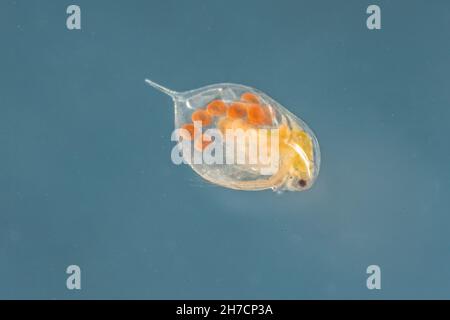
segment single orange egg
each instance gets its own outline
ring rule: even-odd
[[[243,118],[247,116],[247,108],[246,104],[238,102],[235,102],[229,107],[227,115],[229,116],[227,117],[234,119]]]
[[[192,118],[191,116],[193,122],[197,122],[195,121],[201,122],[202,126],[209,126],[212,122],[212,118],[209,114],[209,113],[201,109],[196,111],[192,114]]]
[[[256,103],[256,104],[260,103],[260,101],[259,97],[252,93],[248,92],[241,95],[241,101],[252,103]]]
[[[219,116],[224,115],[227,111],[228,106],[227,105],[224,101],[220,100],[215,100],[208,104],[207,109],[208,113],[213,116]]]
[[[252,104],[247,107],[248,116],[248,121],[250,124],[257,125],[269,125],[272,123],[270,114],[266,107],[264,107],[258,104]]]

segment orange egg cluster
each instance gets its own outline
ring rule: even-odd
[[[258,96],[252,93],[248,92],[242,95],[239,101],[228,104],[222,100],[213,100],[203,109],[199,109],[194,112],[191,117],[192,122],[200,122],[203,127],[209,127],[217,118],[217,127],[223,132],[228,129],[235,129],[240,128],[245,130],[251,128],[256,128],[262,126],[272,125],[272,116],[270,108],[262,104]],[[194,140],[194,145],[197,150],[202,151],[212,142],[210,138],[198,131],[197,133],[193,123],[189,123],[182,126],[186,134],[182,135],[185,140]]]

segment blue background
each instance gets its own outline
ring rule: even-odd
[[[450,156],[449,139],[450,5],[448,1],[139,1],[75,1],[82,9],[82,31],[68,31],[66,23],[68,1],[0,1],[0,298],[77,298],[198,299],[232,298],[305,299],[450,298]],[[261,89],[306,121],[317,134],[322,150],[322,171],[314,188],[307,192],[278,194],[267,192],[247,193],[223,189],[205,183],[186,166],[176,167],[170,159],[173,112],[171,99],[144,85],[146,76],[181,92],[220,82],[239,83]],[[74,263],[82,268],[82,291],[67,291],[65,268]],[[366,28],[366,6],[375,3],[382,9],[382,30],[372,32]],[[382,290],[366,289],[366,268],[373,263],[382,268]]]

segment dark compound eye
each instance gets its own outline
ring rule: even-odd
[[[304,187],[305,187],[307,183],[304,179],[300,179],[298,182],[299,186],[303,188]]]

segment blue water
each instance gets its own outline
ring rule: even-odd
[[[0,298],[85,299],[109,298],[168,299],[228,298],[309,299],[450,298],[450,171],[449,165],[450,77],[450,3],[446,1],[375,1],[382,9],[382,30],[369,31],[366,26],[366,8],[372,1],[174,1],[75,1],[82,9],[82,31],[66,29],[66,8],[72,1],[46,1],[2,0],[0,4],[0,294]],[[180,91],[220,82],[240,83],[261,89],[306,121],[318,136],[322,154],[322,168],[315,187],[307,192],[278,194],[267,192],[248,193],[222,189],[203,182],[188,166],[175,166],[170,159],[173,119],[172,100],[144,85],[147,77]],[[79,265],[82,271],[82,289],[71,291],[66,288],[66,266]],[[366,267],[373,264],[381,266],[382,290],[366,289]]]

